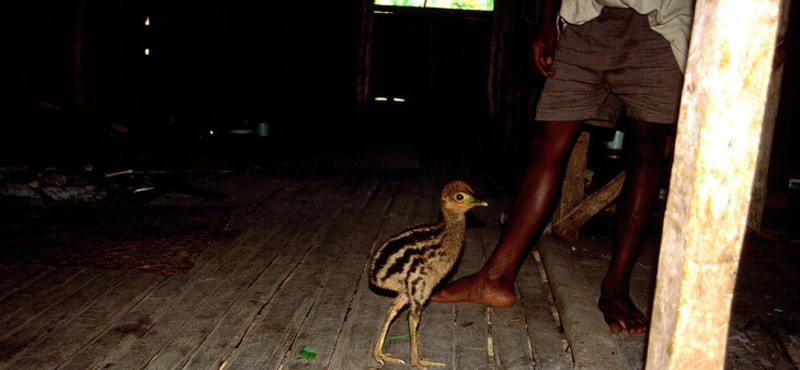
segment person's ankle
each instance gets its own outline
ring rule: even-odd
[[[629,292],[629,283],[626,279],[610,275],[607,275],[603,280],[601,284],[601,297],[609,297],[628,296]]]

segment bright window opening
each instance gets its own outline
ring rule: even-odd
[[[494,0],[375,0],[376,5],[394,6],[413,7],[439,8],[444,9],[475,10],[476,11],[492,11]]]

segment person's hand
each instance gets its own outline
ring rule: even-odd
[[[550,77],[556,73],[552,69],[554,51],[557,38],[557,32],[555,24],[545,23],[539,31],[530,48],[530,56],[532,60],[532,66],[539,71],[546,77]]]

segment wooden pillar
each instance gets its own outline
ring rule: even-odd
[[[730,309],[754,176],[774,51],[780,0],[697,0],[679,121],[669,197],[665,217],[646,367],[650,370],[683,369],[702,370],[723,369]]]
[[[85,52],[86,22],[86,16],[87,0],[78,0],[74,3],[76,4],[73,47],[73,103],[73,107],[79,109],[84,107],[85,103],[86,66],[85,64],[86,56]]]
[[[748,227],[753,230],[760,231],[767,197],[767,185],[774,134],[781,93],[781,85],[783,74],[783,59],[785,55],[775,57],[776,63],[770,79],[759,151],[751,199],[750,210],[748,218]],[[778,43],[782,43],[787,30],[791,0],[784,0],[781,8],[777,35],[776,39]]]
[[[578,231],[579,225],[568,230],[558,227],[561,221],[577,207],[584,198],[587,173],[587,158],[589,143],[589,133],[586,131],[582,131],[572,150],[566,169],[560,198],[556,206],[549,229],[564,240],[573,242],[578,239]]]
[[[360,9],[361,30],[358,41],[358,73],[356,79],[356,108],[355,106],[356,115],[360,117],[366,117],[369,105],[371,63],[372,45],[374,0],[361,0]]]

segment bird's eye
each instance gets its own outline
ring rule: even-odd
[[[464,193],[459,193],[455,195],[455,199],[460,202],[464,200],[466,198]]]

